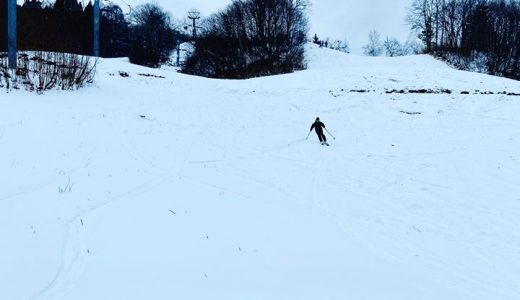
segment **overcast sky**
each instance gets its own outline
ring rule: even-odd
[[[408,28],[405,24],[405,19],[407,8],[412,0],[311,0],[312,5],[310,9],[311,35],[316,33],[321,37],[330,37],[334,39],[348,39],[353,52],[361,52],[360,48],[366,43],[369,31],[376,28],[383,36],[394,36],[403,41],[407,39],[409,32]],[[202,12],[203,16],[207,16],[225,7],[232,0],[155,0],[176,18],[183,18],[188,10],[195,8]],[[134,5],[146,2],[146,0],[111,0],[124,7],[124,2]]]

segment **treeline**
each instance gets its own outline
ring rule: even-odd
[[[28,1],[23,5],[17,7],[17,33],[18,39],[17,44],[19,51],[33,51],[37,50],[74,53],[81,54],[92,54],[93,44],[93,8],[91,3],[84,8],[76,2],[75,6],[66,6],[63,0],[59,0],[53,4],[45,6],[40,2],[34,2]],[[0,51],[5,51],[7,46],[7,0],[0,0],[0,43]]]
[[[178,43],[189,41],[193,45],[182,71],[186,73],[215,78],[246,78],[286,73],[305,68],[304,59],[304,46],[307,40],[308,24],[306,13],[307,0],[235,0],[223,11],[215,14],[197,24],[191,37],[180,33],[172,23],[171,16],[156,4],[146,4],[132,9],[129,15],[125,15],[119,6],[111,4],[103,6],[102,11],[100,41],[100,56],[105,57],[128,56],[133,63],[156,67],[168,60]],[[24,5],[18,7],[18,47],[20,51],[33,51],[62,52],[89,55],[93,55],[93,6],[90,2],[85,8],[76,0],[59,0],[44,6],[40,0],[26,0]],[[0,52],[6,51],[7,35],[7,0],[0,0]],[[348,49],[347,45],[341,47]]]
[[[476,68],[487,73],[516,79],[520,79],[520,1],[514,0],[414,0],[408,18],[411,28],[419,31],[419,37],[424,43],[426,52],[441,56],[460,67],[466,69]]]
[[[182,72],[213,78],[230,78],[239,79],[286,73],[305,68],[304,61],[304,46],[306,42],[308,29],[305,11],[307,5],[306,1],[300,0],[235,0],[223,11],[212,16],[205,21],[202,33],[195,41],[193,52],[186,62]]]
[[[323,39],[319,38],[317,34],[314,34],[314,35],[311,40],[311,42],[317,45],[321,48],[327,48],[346,53],[350,53],[350,46],[348,40],[344,39],[345,40],[332,40],[329,38],[325,38]]]
[[[129,57],[135,63],[150,66],[157,66],[168,59],[178,40],[186,41],[187,37],[174,29],[169,14],[156,4],[147,4],[134,8],[131,14],[125,15],[120,7],[113,4],[102,6],[100,28],[100,56],[105,57]],[[77,0],[61,0],[45,5],[40,1],[34,0],[27,0],[22,6],[18,6],[18,50],[23,51],[40,51],[63,52],[87,55],[93,55],[93,6],[90,1],[84,8]],[[0,52],[7,50],[7,0],[0,0]]]

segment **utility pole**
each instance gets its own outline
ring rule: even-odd
[[[8,0],[8,65],[9,69],[16,70],[17,66],[17,4],[16,0]]]
[[[100,0],[95,0],[94,2],[93,13],[94,17],[93,24],[94,25],[93,32],[94,30],[93,39],[93,54],[96,58],[100,56],[100,42],[99,44],[100,36]]]
[[[197,34],[197,30],[196,21],[200,19],[200,12],[196,11],[197,10],[193,10],[189,12],[188,13],[188,19],[192,20],[193,26],[192,24],[193,29],[192,36],[193,34],[193,39],[195,39]]]

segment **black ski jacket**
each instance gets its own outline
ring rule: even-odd
[[[320,121],[317,121],[313,123],[310,130],[311,132],[314,128],[317,134],[323,134],[323,129],[325,128],[325,124]]]

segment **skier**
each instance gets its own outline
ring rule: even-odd
[[[323,132],[323,129],[325,129],[325,124],[320,121],[319,116],[311,126],[309,134],[314,129],[316,133],[317,134],[321,144],[329,146],[328,145],[326,137]]]

